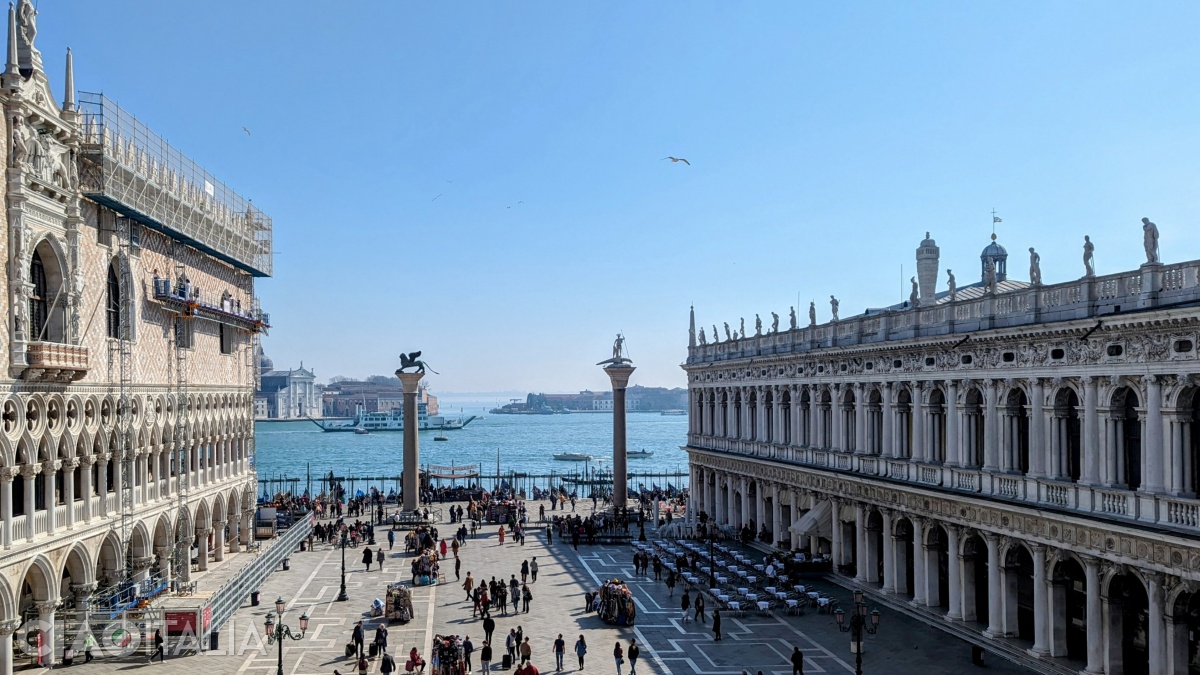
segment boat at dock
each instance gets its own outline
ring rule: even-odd
[[[627,451],[626,456],[630,458],[647,458],[653,456],[653,451],[648,451],[643,449],[641,450]]]
[[[343,432],[366,433],[378,431],[404,431],[403,409],[396,408],[388,411],[368,412],[361,413],[348,422],[342,423],[322,423],[312,418],[307,418],[326,432]],[[427,415],[426,403],[418,403],[418,430],[423,431],[445,431],[462,429],[475,419],[475,415],[454,419],[439,415]]]
[[[567,461],[589,461],[593,459],[592,455],[581,453],[575,453],[568,452],[564,453],[558,453],[553,455],[554,460]]]

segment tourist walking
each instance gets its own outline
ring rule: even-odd
[[[560,633],[554,642],[553,647],[553,651],[555,656],[556,666],[556,672],[562,671],[565,651],[565,642],[561,633]]]
[[[381,656],[380,668],[380,672],[383,675],[389,675],[396,670],[396,665],[392,656],[384,649]]]
[[[525,637],[520,645],[519,649],[521,658],[521,664],[523,664],[530,661],[531,657],[532,647],[527,636]]]
[[[712,628],[714,635],[714,641],[721,641],[722,637],[721,630],[721,617],[719,609],[713,611],[713,624]]]
[[[456,580],[460,580],[461,559],[456,556],[455,561],[454,568]]]
[[[673,591],[677,580],[675,571],[672,569],[668,569],[667,577],[665,582],[668,588],[669,592],[669,597],[673,597]]]
[[[365,548],[362,558],[362,562],[366,564],[366,571],[369,572],[374,558],[374,553],[369,548]]]
[[[689,613],[691,606],[691,601],[687,589],[685,589],[681,600],[682,619],[686,622],[686,621],[690,620]]]
[[[355,645],[358,656],[361,657],[363,653],[363,648],[365,637],[364,635],[363,622],[359,621],[355,626],[352,633],[352,641]]]
[[[701,621],[702,624],[706,622],[706,617],[704,612],[705,606],[703,596],[699,591],[696,595],[694,606],[695,610],[695,614],[694,618]]]
[[[616,642],[613,653],[616,667],[616,675],[621,675],[621,667],[624,662],[623,651],[620,642]]]
[[[380,546],[376,552],[376,560],[378,569],[381,573],[383,570],[385,555]]]
[[[512,661],[515,662],[517,657],[517,653],[518,639],[515,628],[512,628],[506,639],[506,649],[509,656]]]
[[[628,656],[630,664],[630,668],[629,675],[636,675],[636,664],[640,654],[640,649],[636,644],[635,639],[631,639],[628,649]]]
[[[156,656],[160,658],[160,663],[165,663],[165,656],[164,641],[160,629],[156,629],[153,639],[153,643],[155,650],[148,659],[148,663],[153,661]]]
[[[490,667],[493,655],[493,650],[489,641],[485,640],[482,644],[481,651],[481,660],[482,672],[486,674],[490,672]]]
[[[489,616],[483,620],[483,628],[485,631],[485,644],[493,642],[493,635],[496,625],[494,620]]]
[[[803,654],[798,647],[794,647],[794,650],[791,656],[791,661],[793,669],[793,675],[803,675],[804,671]]]
[[[472,655],[474,651],[474,646],[469,635],[465,637],[463,644],[465,666],[468,673],[472,671]]]
[[[522,584],[527,583],[530,570],[528,559],[522,562],[520,570]]]
[[[374,643],[380,651],[386,650],[388,633],[386,625],[382,624],[378,624],[374,637]]]
[[[583,635],[581,634],[574,646],[574,650],[578,658],[578,669],[581,670],[584,668],[585,656],[587,652],[587,646]]]
[[[531,592],[527,585],[526,586],[522,586],[521,597],[524,613],[528,613],[530,608],[530,603],[533,597]]]
[[[466,579],[462,586],[462,587],[466,593],[466,600],[471,601],[473,598],[472,594],[475,589],[472,572],[468,571]]]
[[[538,564],[534,556],[530,565],[530,571],[532,582],[536,583],[538,571]]]
[[[498,545],[503,545],[505,537],[505,530],[503,525],[500,525],[498,532]]]
[[[395,530],[389,530],[388,535],[389,551],[394,548],[395,540]]]

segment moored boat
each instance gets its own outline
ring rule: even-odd
[[[558,453],[553,455],[554,460],[567,461],[589,461],[593,459],[591,455],[580,453],[575,453],[568,452],[564,453]]]
[[[645,458],[653,456],[653,451],[648,451],[644,449],[640,450],[626,451],[626,456],[630,458]]]

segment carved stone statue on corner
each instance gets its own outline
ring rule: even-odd
[[[793,305],[790,309],[790,330],[797,330],[797,318],[796,309]]]
[[[997,287],[997,283],[996,268],[993,259],[988,258],[985,265],[985,291],[990,294],[996,293]]]
[[[1031,285],[1041,285],[1040,255],[1036,252],[1034,248],[1030,246],[1029,250],[1030,256],[1030,281]]]
[[[740,317],[739,329],[738,334],[740,339],[744,339],[746,335],[745,322],[744,317]]]
[[[20,167],[29,155],[25,134],[25,124],[17,117],[13,117],[12,136],[11,167]]]
[[[1083,246],[1083,261],[1085,268],[1085,277],[1095,277],[1094,258],[1094,244],[1090,241],[1090,237],[1085,234],[1085,242]]]
[[[771,327],[770,332],[774,333],[778,332],[779,316],[776,312],[771,312],[773,318]]]
[[[760,315],[756,313],[755,322],[756,336],[762,336],[762,321]]]
[[[839,319],[839,302],[834,295],[830,295],[831,312],[832,316],[831,321],[836,323]]]
[[[909,305],[913,308],[917,308],[920,306],[920,302],[918,284],[916,277],[915,276],[911,278],[911,285],[912,287],[909,299]]]
[[[816,325],[816,320],[815,299],[814,301],[810,301],[809,314],[810,325]]]
[[[698,338],[699,340],[699,344],[703,345],[707,344],[704,328],[702,326],[699,330],[699,334]]]
[[[1160,263],[1158,242],[1159,234],[1157,226],[1147,218],[1143,217],[1142,219],[1144,234],[1144,246],[1148,264]]]
[[[719,333],[716,324],[714,324],[712,332],[713,342],[717,344],[720,340]]]
[[[957,290],[955,277],[950,269],[947,269],[948,281],[947,280],[949,295],[949,300],[952,302],[956,301],[957,297]]]
[[[724,330],[726,338],[726,342],[732,340],[730,328],[728,322],[724,322]]]

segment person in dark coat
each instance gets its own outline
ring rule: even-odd
[[[384,563],[385,556],[382,550],[382,546],[376,550],[376,560],[378,569],[382,572]]]
[[[794,650],[791,656],[791,661],[793,668],[793,675],[803,675],[804,668],[803,661],[803,654],[798,647],[794,647]]]
[[[360,658],[363,653],[363,647],[365,639],[363,625],[360,620],[355,626],[352,633],[352,641],[356,647],[357,654]]]
[[[392,656],[384,650],[382,654],[380,665],[380,672],[384,675],[389,675],[396,670],[396,665]]]
[[[485,675],[489,673],[493,654],[493,650],[489,641],[485,640],[482,645],[480,657],[483,672]]]
[[[714,634],[714,641],[721,641],[722,637],[721,630],[721,617],[719,609],[713,611],[713,625],[712,629]]]
[[[689,614],[689,610],[691,607],[691,601],[687,590],[685,588],[681,601],[682,618],[684,622],[690,620]]]
[[[364,550],[362,558],[362,562],[366,564],[366,571],[369,572],[374,558],[374,552],[369,549],[369,547]]]
[[[483,627],[485,631],[485,643],[491,643],[496,624],[496,623],[492,617],[488,616],[483,619]]]

